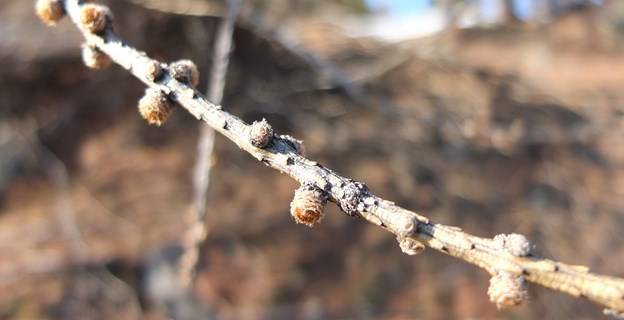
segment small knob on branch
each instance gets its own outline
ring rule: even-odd
[[[487,293],[491,302],[495,303],[498,309],[503,309],[520,305],[521,304],[528,299],[528,294],[524,277],[520,275],[516,275],[509,272],[501,271],[492,276]]]

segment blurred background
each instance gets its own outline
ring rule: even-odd
[[[118,66],[96,72],[83,67],[80,56],[81,36],[67,18],[55,28],[45,28],[33,13],[33,1],[4,0],[0,1],[0,310],[0,319],[592,319],[605,317],[597,305],[532,286],[528,305],[500,313],[487,299],[488,276],[484,271],[430,250],[414,258],[403,254],[391,234],[355,218],[346,217],[331,203],[325,221],[312,229],[293,223],[288,210],[296,182],[262,165],[221,136],[216,137],[207,202],[208,237],[202,247],[193,291],[181,291],[171,275],[192,200],[192,169],[195,161],[199,122],[181,109],[162,128],[148,126],[135,111],[144,86]],[[347,0],[333,1],[289,0],[255,0],[245,2],[234,33],[234,45],[223,102],[224,108],[248,121],[266,118],[278,131],[304,140],[308,156],[349,177],[366,182],[373,192],[398,204],[480,236],[489,237],[499,233],[522,232],[537,245],[537,253],[566,262],[588,265],[594,272],[624,277],[624,1],[522,0]],[[105,0],[115,14],[115,29],[130,44],[165,62],[187,57],[198,63],[203,73],[200,88],[206,88],[215,32],[225,5],[217,0]]]

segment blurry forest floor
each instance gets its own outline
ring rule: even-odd
[[[333,63],[364,89],[350,96],[281,45],[243,26],[235,32],[235,46],[223,104],[226,109],[250,122],[265,117],[281,132],[304,140],[309,157],[353,178],[366,182],[374,192],[407,208],[421,211],[437,222],[455,225],[479,236],[516,232],[528,235],[540,253],[566,262],[587,265],[599,273],[624,277],[624,105],[624,35],[595,12],[579,12],[544,26],[518,25],[450,31],[392,45],[368,38],[350,39],[333,26],[298,18],[284,22],[291,34],[307,48]],[[4,0],[0,5],[0,288],[0,319],[164,318],[162,311],[151,307],[145,293],[145,272],[154,256],[180,239],[191,203],[191,179],[199,123],[180,109],[163,128],[148,127],[135,110],[144,86],[119,67],[93,73],[81,64],[78,33],[67,20],[50,30],[36,21],[30,1]],[[487,301],[487,273],[432,251],[416,257],[403,255],[390,234],[342,214],[332,205],[326,221],[312,229],[293,223],[287,210],[296,182],[263,166],[221,137],[217,137],[208,203],[208,238],[202,250],[195,291],[199,300],[212,307],[220,319],[421,318],[574,318],[597,319],[602,312],[596,305],[533,287],[528,305],[501,314]],[[131,44],[164,61],[191,58],[205,70],[201,87],[205,87],[216,18],[181,16],[152,11],[121,1],[111,1],[118,32]]]

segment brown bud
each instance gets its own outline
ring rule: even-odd
[[[249,133],[249,140],[252,145],[258,148],[264,148],[272,141],[274,134],[273,130],[270,124],[264,119],[260,121],[256,121],[250,126]]]
[[[46,25],[50,26],[54,26],[58,21],[64,17],[65,13],[63,6],[60,0],[38,0],[35,5],[36,13],[39,17]]]
[[[139,100],[138,108],[141,115],[149,124],[160,126],[166,121],[173,108],[173,103],[165,93],[157,89],[147,88],[144,96]]]
[[[503,309],[520,305],[526,300],[528,299],[528,294],[524,277],[507,272],[503,271],[499,272],[490,279],[490,284],[487,292],[491,302],[495,303],[498,309]]]
[[[500,249],[506,250],[506,251],[515,256],[522,257],[530,255],[532,250],[532,245],[524,235],[518,234],[512,233],[514,234],[500,234],[495,236],[493,240],[496,246]]]
[[[82,58],[85,65],[90,68],[98,70],[108,67],[111,63],[110,57],[95,46],[84,43],[82,46]]]
[[[80,16],[80,20],[82,27],[86,29],[92,33],[99,33],[105,30],[105,29],[112,19],[111,11],[105,6],[97,4],[86,3],[81,6]]]
[[[180,61],[173,62],[170,67],[170,71],[173,78],[180,82],[190,84],[194,87],[198,85],[199,81],[199,71],[195,63],[190,60],[178,60]]]
[[[324,206],[327,201],[327,197],[325,193],[319,189],[313,186],[301,185],[295,192],[293,199],[290,204],[290,212],[297,224],[304,224],[311,227],[320,222],[324,216]]]

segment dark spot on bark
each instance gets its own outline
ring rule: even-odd
[[[288,157],[286,163],[288,165],[294,165],[294,159],[290,157]]]
[[[476,249],[476,245],[474,243],[470,245],[470,249],[472,250]]]
[[[340,199],[338,199],[337,203],[342,210],[348,215],[353,216],[357,215],[360,208],[359,207],[365,197],[370,196],[370,194],[366,185],[360,182],[349,180],[349,182],[347,183],[341,181],[341,185],[343,185],[340,196]]]
[[[449,250],[446,246],[442,246],[440,249],[443,251],[448,253],[449,251]]]
[[[558,272],[560,270],[558,266],[555,265],[554,270],[554,272]]]
[[[224,121],[222,128],[225,130],[229,130],[229,123],[226,121]]]
[[[162,69],[161,71],[157,73],[153,81],[153,82],[158,83],[162,82],[164,79],[164,73]]]

